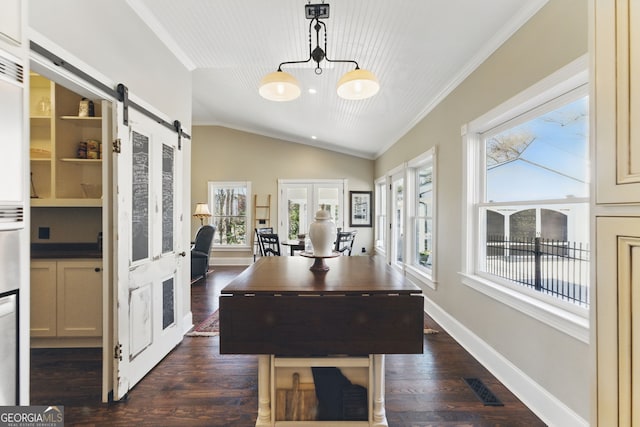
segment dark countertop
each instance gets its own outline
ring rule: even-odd
[[[77,258],[98,259],[102,258],[102,251],[98,249],[97,243],[33,243],[31,246],[31,259],[44,259]]]

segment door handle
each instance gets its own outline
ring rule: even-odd
[[[181,252],[177,255],[184,257],[186,257],[186,252],[184,251]]]

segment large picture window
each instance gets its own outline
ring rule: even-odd
[[[465,189],[467,204],[465,211],[465,242],[469,242],[464,252],[463,267],[464,283],[576,336],[575,322],[586,326],[590,294],[589,269],[589,105],[586,66],[586,58],[582,58],[465,126],[463,132],[466,146]],[[558,319],[558,308],[572,314]],[[580,339],[587,339],[588,333],[584,328],[578,335]]]
[[[485,182],[476,207],[479,220],[478,228],[480,245],[478,271],[575,304],[587,306],[589,301],[588,248],[589,237],[588,216],[589,175],[588,166],[588,99],[582,87],[540,106],[524,116],[520,116],[480,135],[480,160],[485,164],[480,170],[479,182]]]
[[[212,214],[211,222],[216,228],[213,243],[213,248],[248,248],[250,245],[250,226],[251,222],[249,216],[250,208],[250,196],[251,190],[249,182],[209,182],[209,207]]]

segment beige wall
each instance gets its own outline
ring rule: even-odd
[[[439,284],[437,290],[425,289],[427,296],[472,332],[490,345],[503,356],[584,419],[589,419],[589,392],[590,378],[587,345],[481,294],[462,284],[460,279],[462,249],[460,245],[463,207],[462,200],[462,179],[463,175],[461,126],[488,111],[587,52],[588,38],[587,2],[583,0],[552,0],[409,132],[375,161],[375,177],[384,176],[385,172],[434,146],[438,148],[438,215],[437,219],[438,247],[437,265]]]
[[[347,191],[354,190],[370,191],[373,187],[373,161],[322,149],[217,126],[194,126],[193,133],[191,175],[191,196],[193,212],[196,202],[207,202],[207,181],[251,181],[252,194],[258,194],[259,202],[264,202],[268,194],[271,194],[271,224],[277,225],[277,179],[348,179]],[[369,253],[372,249],[373,237],[372,228],[359,228],[354,247],[358,253],[364,246]],[[213,258],[250,257],[252,252],[214,252]],[[199,220],[192,219],[192,236],[199,226]]]
[[[52,208],[37,207],[31,209],[31,215],[30,234],[32,243],[97,243],[97,236],[98,232],[102,231],[102,208],[70,208],[66,207]],[[41,227],[47,227],[50,231],[50,239],[38,239],[38,229]]]

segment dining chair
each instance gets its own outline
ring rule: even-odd
[[[258,236],[262,256],[281,256],[279,237],[277,233],[259,233]]]
[[[339,252],[343,255],[351,256],[352,251],[357,231],[339,231],[336,238],[335,245],[335,251]]]
[[[260,243],[260,236],[258,235],[265,233],[273,233],[273,227],[263,227],[261,228],[255,228],[255,242],[257,243],[260,256],[264,256],[263,249],[262,251],[262,246]],[[254,253],[254,262],[255,260],[255,251]]]

